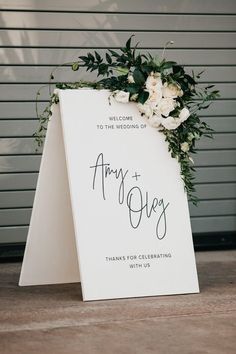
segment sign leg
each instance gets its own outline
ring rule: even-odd
[[[37,187],[24,257],[19,284],[21,286],[63,283],[80,282],[80,277],[73,222],[69,189],[64,147],[62,135],[61,121],[59,105],[55,105],[52,117],[49,123],[40,170]]]

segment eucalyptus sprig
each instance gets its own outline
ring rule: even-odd
[[[116,101],[124,103],[132,101],[137,103],[137,109],[150,125],[165,136],[171,156],[177,159],[180,165],[180,172],[189,200],[196,204],[198,199],[194,194],[195,190],[194,183],[194,170],[192,155],[196,153],[196,143],[202,137],[212,137],[213,130],[205,123],[201,121],[198,115],[199,111],[208,108],[212,101],[219,97],[219,91],[213,89],[215,85],[200,87],[198,82],[203,72],[196,75],[185,72],[185,68],[174,61],[167,61],[164,57],[165,51],[168,45],[174,43],[171,41],[167,42],[160,58],[147,53],[138,53],[138,44],[132,47],[132,35],[123,47],[118,50],[108,49],[104,57],[96,51],[78,57],[77,61],[68,63],[73,71],[78,71],[85,67],[87,72],[96,72],[98,77],[103,77],[96,82],[84,81],[78,81],[71,83],[58,82],[55,88],[64,89],[77,89],[85,87],[96,89],[109,89]],[[50,102],[41,114],[36,113],[39,118],[39,129],[34,135],[37,143],[41,147],[46,133],[48,120],[51,116],[51,106],[59,101],[58,97],[55,93],[50,95]],[[50,77],[50,84],[54,78],[55,68]]]

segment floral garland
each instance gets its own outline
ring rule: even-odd
[[[98,52],[90,53],[85,56],[80,56],[78,61],[71,63],[72,70],[77,71],[82,67],[86,67],[88,72],[97,71],[97,76],[103,76],[103,79],[96,82],[86,82],[82,81],[71,83],[57,83],[56,87],[60,89],[76,89],[84,87],[90,87],[96,89],[109,89],[117,102],[126,103],[131,101],[137,103],[137,109],[152,127],[164,134],[171,156],[177,159],[180,164],[181,176],[190,201],[197,205],[198,199],[194,194],[195,190],[193,172],[195,171],[191,154],[195,153],[195,143],[203,136],[212,137],[212,130],[206,123],[201,121],[197,113],[200,110],[208,108],[211,101],[219,97],[219,91],[213,89],[214,85],[199,88],[196,80],[200,78],[201,72],[196,76],[187,74],[183,67],[172,61],[166,61],[163,57],[160,59],[153,57],[150,53],[146,54],[137,53],[137,44],[133,49],[131,45],[132,35],[120,51],[108,50],[103,59]],[[34,135],[38,145],[42,145],[46,132],[48,121],[51,115],[51,106],[59,101],[57,94],[53,93],[48,105],[41,115],[37,113],[39,118],[39,129]],[[166,46],[174,43],[169,41]],[[54,79],[53,73],[50,80]]]

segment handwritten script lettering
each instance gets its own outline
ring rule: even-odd
[[[163,199],[155,197],[154,198],[150,198],[148,190],[144,192],[142,188],[138,186],[126,187],[128,179],[134,177],[130,174],[128,169],[118,168],[111,167],[110,163],[104,160],[103,153],[99,153],[96,159],[95,165],[89,167],[93,170],[93,175],[92,186],[93,190],[97,189],[101,191],[102,198],[106,200],[107,196],[106,187],[109,182],[111,183],[111,178],[118,183],[118,192],[117,197],[118,203],[126,205],[128,212],[130,225],[135,229],[139,227],[143,218],[151,219],[155,218],[155,234],[158,239],[161,240],[167,235],[167,218],[166,211],[170,204],[169,202],[165,203]]]

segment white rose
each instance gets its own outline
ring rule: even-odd
[[[183,108],[180,112],[179,114],[179,118],[181,121],[181,123],[187,120],[190,115],[190,113],[188,109],[187,108]]]
[[[151,126],[155,128],[159,128],[161,126],[163,118],[159,116],[155,115],[151,116],[153,117],[150,117],[148,121]]]
[[[145,115],[148,119],[149,118],[153,115],[153,110],[151,106],[152,105],[147,104],[149,103],[143,103],[145,104],[138,103],[137,106],[140,113]]]
[[[175,118],[170,116],[168,117],[163,119],[162,121],[162,125],[168,130],[173,130],[177,128],[178,128],[178,127],[181,123],[179,119],[180,118]]]
[[[155,91],[149,90],[149,96],[148,100],[154,108],[161,100],[162,98],[162,93],[161,88],[157,89]]]
[[[162,87],[162,82],[161,78],[160,73],[151,73],[146,80],[146,84],[145,82],[146,88],[150,91],[154,91],[161,87]]]
[[[189,144],[186,142],[185,142],[181,144],[181,150],[184,152],[188,152],[190,147],[189,148]]]
[[[114,97],[116,101],[121,103],[125,103],[129,102],[129,94],[130,96],[129,92],[126,92],[121,90],[121,91],[118,90],[114,92]]]
[[[163,88],[162,89],[163,97],[166,98],[175,98],[179,97],[183,95],[183,91],[181,90],[180,86],[173,84],[169,84],[165,83]]]
[[[130,97],[130,101],[136,101],[138,97],[138,93],[134,94],[133,93]]]
[[[135,82],[133,76],[134,75],[129,74],[128,77],[128,82],[130,83],[134,83]]]
[[[176,101],[171,98],[164,98],[159,102],[158,107],[157,107],[161,114],[167,117],[170,113],[170,112],[174,110],[176,106]]]

